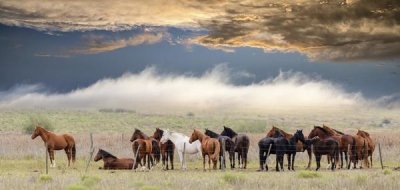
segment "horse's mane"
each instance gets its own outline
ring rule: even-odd
[[[323,124],[323,128],[328,130],[329,131],[333,133],[337,133],[341,135],[344,135],[344,133],[342,132],[327,126]]]
[[[346,135],[344,133],[335,129],[331,129],[333,130],[337,133],[342,135]]]
[[[117,157],[106,151],[102,149],[99,150],[101,154],[105,157],[111,157],[115,159],[117,159]]]
[[[365,134],[365,135],[369,137],[371,135],[367,132],[362,130],[359,130],[360,132]]]
[[[147,139],[148,138],[149,138],[145,133],[140,130],[135,128],[135,129],[134,133],[138,133],[143,136],[143,138]]]
[[[213,138],[216,138],[220,136],[220,135],[208,129],[205,129],[206,133],[205,131],[205,134],[209,134],[211,135],[207,135]]]
[[[322,130],[323,132],[329,135],[333,135],[332,132],[329,131],[324,128],[323,128],[319,126],[314,126],[314,128]]]
[[[234,136],[238,135],[234,130],[228,127],[224,126],[224,132],[225,130],[230,133]]]
[[[277,127],[273,126],[273,128],[274,128],[284,135],[285,136],[291,135],[290,134]]]

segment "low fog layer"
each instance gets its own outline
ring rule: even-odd
[[[149,68],[137,74],[126,74],[116,79],[104,79],[86,88],[76,90],[69,93],[61,94],[46,93],[46,88],[41,85],[23,85],[5,92],[0,92],[0,108],[6,109],[11,108],[73,108],[84,109],[121,108],[142,111],[172,112],[177,111],[232,111],[236,112],[247,111],[266,111],[278,109],[287,109],[296,110],[307,109],[353,107],[376,104],[380,101],[384,101],[391,98],[386,96],[383,100],[368,101],[359,93],[351,93],[347,92],[337,85],[325,80],[311,78],[301,73],[287,72],[281,72],[277,77],[268,79],[256,84],[241,86],[231,84],[229,78],[237,73],[230,72],[225,65],[221,65],[199,77],[170,75],[159,75],[155,68]]]

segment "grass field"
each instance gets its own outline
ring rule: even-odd
[[[261,114],[223,114],[201,113],[167,114],[149,114],[145,113],[105,111],[49,110],[41,111],[19,110],[0,111],[0,189],[153,189],[278,189],[400,189],[400,172],[392,169],[400,165],[400,131],[398,127],[400,123],[400,116],[397,111],[385,110],[354,111],[330,112],[287,113]],[[117,171],[109,171],[97,170],[102,165],[101,161],[97,163],[92,162],[87,173],[84,172],[89,150],[89,133],[93,134],[95,147],[105,149],[120,157],[132,157],[131,145],[129,138],[135,127],[141,129],[148,134],[152,134],[156,127],[167,128],[189,135],[193,128],[203,129],[208,128],[220,133],[223,125],[230,126],[239,132],[248,133],[251,139],[251,145],[249,153],[249,168],[245,170],[209,171],[205,172],[201,170],[201,158],[194,156],[187,156],[189,170],[183,171],[179,170],[180,166],[176,155],[174,171],[162,171],[159,165],[149,172]],[[374,165],[373,169],[339,170],[332,172],[324,168],[318,172],[304,170],[307,160],[306,153],[298,153],[296,157],[296,172],[256,172],[258,165],[258,158],[257,141],[264,136],[267,129],[274,125],[291,132],[298,128],[303,128],[306,136],[314,124],[322,125],[322,122],[350,134],[354,134],[357,128],[367,130],[381,144],[385,170],[381,170],[377,151],[374,155]],[[30,140],[30,134],[25,134],[24,130],[31,118],[39,118],[47,119],[58,133],[67,132],[74,135],[78,145],[76,165],[72,168],[66,168],[66,157],[64,152],[56,152],[57,168],[50,168],[49,175],[45,175],[45,154],[43,144],[40,138],[34,140]],[[274,155],[269,161],[270,168],[274,168]],[[325,158],[322,166],[326,166]],[[314,160],[311,167],[315,168]]]

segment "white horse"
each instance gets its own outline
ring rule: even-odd
[[[162,137],[160,141],[163,144],[170,140],[174,143],[175,146],[179,156],[181,164],[181,169],[186,169],[186,163],[184,163],[183,158],[183,153],[187,154],[195,154],[197,153],[201,155],[201,144],[199,140],[197,140],[191,143],[189,143],[189,137],[177,132],[171,132],[167,129],[166,131],[165,129]],[[184,152],[183,152],[184,146],[185,144],[185,148]]]

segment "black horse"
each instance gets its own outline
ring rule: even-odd
[[[219,163],[220,163],[219,167],[221,170],[222,166],[222,161],[224,166],[226,166],[225,156],[224,158],[223,154],[225,154],[222,152],[223,148],[223,144],[225,144],[225,152],[226,150],[229,154],[230,166],[232,170],[235,166],[234,164],[235,162],[234,157],[235,149],[234,151],[235,145],[231,138],[227,136],[223,136],[212,131],[207,129],[205,129],[205,135],[206,135],[212,138],[218,139],[219,143],[220,141],[220,148],[221,152],[220,153]]]
[[[288,162],[288,170],[293,170],[294,172],[294,165],[296,153],[296,146],[298,142],[299,141],[300,141],[304,144],[305,144],[305,140],[304,135],[302,132],[302,130],[297,130],[295,134],[288,140],[288,146],[286,151]]]
[[[316,160],[317,167],[316,170],[317,172],[320,168],[320,163],[322,155],[327,155],[331,160],[331,170],[333,171],[336,167],[336,163],[338,162],[339,158],[340,149],[339,148],[339,143],[334,139],[333,138],[321,139],[317,136],[313,138],[306,140],[306,144],[313,145],[313,150]]]
[[[221,134],[223,136],[227,136],[231,138],[234,142],[235,143],[235,147],[234,149],[238,154],[238,163],[240,169],[242,166],[245,170],[247,167],[247,156],[250,144],[250,142],[249,137],[245,134],[238,134],[230,128],[225,126],[224,125],[224,129]]]
[[[265,170],[268,171],[268,166],[266,162],[267,158],[270,154],[275,154],[276,156],[276,171],[280,171],[279,166],[283,172],[283,163],[284,155],[287,151],[288,145],[289,147],[289,142],[279,131],[275,131],[274,137],[265,137],[263,138],[258,142],[259,150],[260,167],[259,171],[263,171],[264,169],[264,164],[265,166]],[[268,153],[269,150],[269,155]]]

